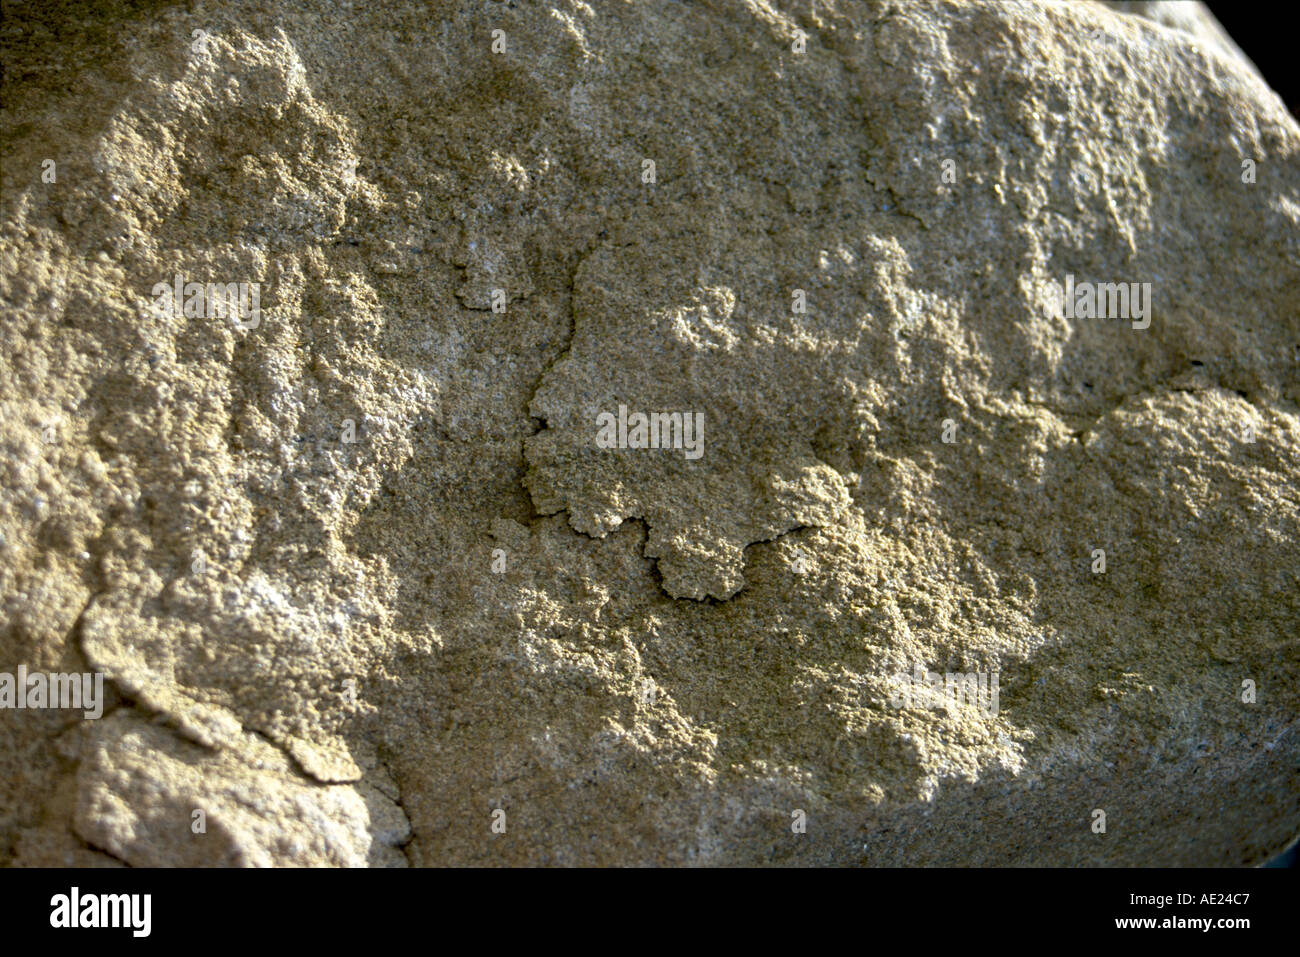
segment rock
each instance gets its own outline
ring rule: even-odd
[[[1196,0],[1098,0],[1104,5],[1118,12],[1136,15],[1170,28],[1183,31],[1221,55],[1238,58],[1255,69],[1254,65],[1226,32],[1206,6]]]
[[[213,754],[136,715],[123,710],[96,726],[95,740],[82,760],[78,775],[79,798],[74,821],[76,832],[87,842],[134,866],[405,866],[407,861],[396,847],[409,838],[409,825],[398,807],[373,788],[316,784],[293,770],[286,754],[252,736]]]
[[[1200,5],[816,3],[365,5],[255,0],[130,20],[63,4],[15,4],[6,19],[0,262],[0,668],[104,673],[113,697],[99,722],[61,711],[12,711],[0,736],[0,862],[113,864],[1009,864],[1210,865],[1262,863],[1300,832],[1300,505],[1300,127]]]

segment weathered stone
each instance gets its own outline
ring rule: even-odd
[[[0,723],[0,862],[391,865],[478,864],[806,863],[1227,864],[1263,862],[1300,830],[1300,127],[1201,7],[1131,16],[1094,3],[373,3],[249,0],[136,14],[55,3],[7,4],[0,123],[0,666],[104,672],[113,691],[107,718],[13,710]],[[1053,289],[1069,283],[1149,283],[1149,315],[1074,319]],[[181,283],[259,283],[259,315],[185,315],[154,291]],[[899,673],[997,675],[997,708],[920,691],[899,706]],[[699,416],[703,444],[640,441],[632,414]],[[620,448],[598,440],[598,421],[623,409]],[[206,842],[188,824],[208,806]]]

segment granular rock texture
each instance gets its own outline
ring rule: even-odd
[[[0,671],[102,672],[109,700],[99,721],[65,710],[5,710],[0,718],[0,861],[12,864],[1259,864],[1300,830],[1300,128],[1204,10],[1121,4],[593,1],[5,3],[0,237]],[[917,670],[998,677],[996,709],[937,694],[898,702],[899,674]],[[164,301],[174,283],[256,284],[261,313],[252,315]],[[654,412],[698,422],[697,447],[638,448],[635,421]],[[1058,291],[1089,283],[1139,284],[1094,315]],[[597,436],[604,413],[630,426],[612,449]]]

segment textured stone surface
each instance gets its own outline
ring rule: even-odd
[[[1199,43],[1206,45],[1220,55],[1238,58],[1254,67],[1249,59],[1208,9],[1197,0],[1099,0],[1105,5],[1118,12],[1141,16],[1167,27],[1187,32]]]
[[[97,726],[95,740],[81,760],[74,828],[89,844],[109,850],[114,856],[142,866],[406,866],[406,859],[396,847],[410,837],[408,821],[396,805],[370,786],[320,785],[300,779],[286,754],[252,736],[212,754],[165,729],[122,710]]]
[[[16,864],[548,864],[725,863],[1226,864],[1262,862],[1300,831],[1300,128],[1200,7],[1132,16],[1100,4],[368,3],[258,1],[194,5],[11,3],[4,18],[0,247],[0,669],[102,670],[112,686],[107,718],[89,723],[65,712],[5,712],[0,722],[0,861]],[[703,451],[599,448],[597,414],[628,411],[703,413]],[[260,323],[160,314],[152,288],[177,276],[197,282],[260,282]],[[1065,279],[1151,283],[1151,323],[1064,317],[1049,291]],[[1000,675],[998,712],[935,700],[893,707],[894,674],[927,670]],[[192,810],[207,809],[207,834],[190,831]]]

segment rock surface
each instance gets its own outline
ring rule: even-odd
[[[1300,128],[1199,6],[1168,26],[1095,4],[438,2],[427,4],[253,0],[241,4],[9,3],[0,29],[4,55],[0,234],[0,670],[102,671],[112,690],[99,722],[62,711],[6,711],[0,721],[0,862],[12,864],[1237,864],[1263,862],[1300,832]],[[702,414],[702,451],[600,447],[596,417],[625,411]],[[1075,281],[1150,283],[1148,321],[1067,317],[1053,288]],[[155,288],[180,282],[260,284],[260,315],[169,312]],[[923,695],[898,707],[896,676],[917,669],[1000,678],[997,709]]]

